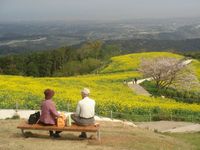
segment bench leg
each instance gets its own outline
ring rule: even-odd
[[[100,140],[100,130],[98,130],[97,133],[97,138],[99,142]]]
[[[21,129],[22,135],[25,136],[25,134],[24,129]]]

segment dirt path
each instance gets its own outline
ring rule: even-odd
[[[149,96],[152,95],[141,86],[137,84],[128,84],[129,88],[133,89],[134,92],[139,95]]]

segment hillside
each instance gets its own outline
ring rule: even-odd
[[[138,68],[140,63],[141,59],[149,58],[164,57],[170,57],[179,58],[183,58],[183,56],[172,53],[166,52],[149,52],[147,53],[136,53],[132,54],[124,55],[113,57],[111,59],[111,63],[100,72],[105,73],[116,72],[133,71],[137,71]]]
[[[105,43],[113,45],[118,45],[120,49],[121,49],[123,53],[127,53],[127,52],[131,53],[136,52],[144,52],[159,51],[164,52],[162,51],[181,52],[199,51],[200,48],[199,43],[200,39],[199,38],[195,39],[190,39],[178,40],[179,36],[174,39],[170,39],[170,40],[166,38],[162,39],[161,37],[156,37],[159,39],[155,39],[150,37],[143,39],[145,38],[132,39],[128,39],[110,40]],[[169,36],[165,33],[164,33],[160,35],[163,36]],[[176,36],[174,35],[171,37],[173,38]]]
[[[1,135],[0,138],[1,142],[0,145],[0,149],[5,150],[9,149],[10,150],[14,150],[18,149],[25,150],[29,149],[30,150],[36,150],[34,149],[40,150],[44,149],[44,144],[46,149],[51,150],[63,150],[63,147],[67,147],[67,149],[74,150],[80,149],[97,150],[119,150],[123,149],[130,150],[134,149],[141,150],[148,150],[162,149],[169,150],[190,150],[188,149],[198,150],[199,144],[199,139],[200,135],[198,133],[172,134],[162,134],[147,130],[133,127],[129,126],[124,126],[123,124],[119,123],[104,122],[100,122],[101,126],[101,142],[98,142],[93,139],[81,140],[77,137],[79,133],[69,132],[61,132],[61,139],[50,139],[47,131],[33,131],[28,133],[29,137],[27,138],[22,137],[21,132],[16,127],[21,120],[0,120]],[[89,136],[94,134],[89,133]]]
[[[156,57],[160,55],[159,52],[149,53],[141,53],[133,55],[131,53],[135,52],[148,51],[154,51],[157,49],[139,49],[135,50],[135,49],[131,47],[124,50],[124,49],[115,43],[114,44],[96,40],[97,41],[87,41],[75,46],[63,47],[52,50],[46,51],[35,52],[16,54],[4,55],[0,57],[0,74],[13,75],[31,76],[38,77],[57,77],[68,76],[81,75],[88,74],[101,71],[101,73],[112,72],[126,71],[136,69],[139,63],[139,59],[142,57]],[[199,56],[198,52],[187,51],[181,55],[188,56],[197,59],[196,56]],[[161,55],[166,56],[173,54],[169,53],[162,52]],[[174,48],[168,49],[163,48],[162,51],[172,51]],[[105,65],[109,65],[107,69],[101,70],[102,66],[106,66]],[[122,57],[118,56],[123,54],[129,54]],[[111,58],[112,63],[108,64],[108,63]],[[158,40],[157,43],[161,43]],[[172,56],[175,57],[175,54]],[[198,43],[198,41],[195,42]]]
[[[172,114],[174,115],[174,118],[190,119],[187,115],[193,115],[198,118],[200,114],[200,106],[197,104],[190,104],[178,102],[172,99],[163,99],[159,97],[149,97],[137,95],[126,85],[122,84],[124,80],[131,80],[135,77],[139,78],[141,75],[135,70],[137,69],[139,60],[144,57],[152,57],[165,56],[176,57],[181,58],[182,56],[170,53],[157,53],[155,52],[151,53],[133,54],[122,56],[112,58],[113,62],[101,71],[105,74],[93,74],[80,76],[68,77],[53,78],[48,77],[44,78],[39,78],[16,76],[11,76],[1,75],[0,78],[0,108],[14,108],[17,101],[20,109],[40,109],[40,104],[43,97],[43,93],[44,89],[49,88],[55,89],[55,93],[54,99],[59,110],[67,110],[67,103],[70,103],[70,110],[74,112],[77,101],[80,100],[80,90],[84,87],[89,87],[91,90],[91,97],[95,99],[97,104],[97,113],[102,115],[106,115],[110,114],[111,109],[113,112],[113,116],[116,117],[137,120],[137,114],[143,120],[149,118],[149,113],[158,117],[162,118],[163,114],[165,119],[169,119]],[[128,115],[123,115],[116,114],[120,112]],[[118,67],[117,67],[119,63],[122,64]],[[116,72],[118,71],[124,71],[122,72]],[[133,68],[133,71],[130,69]],[[186,114],[187,118],[185,116]]]
[[[192,66],[194,67],[195,72],[199,79],[200,81],[200,61],[195,60],[195,61],[192,62]]]
[[[30,53],[30,51],[38,51],[49,50],[58,48],[62,46],[71,46],[69,45],[77,46],[81,43],[87,41],[87,39],[98,39],[103,41],[107,44],[118,45],[121,50],[123,54],[129,52],[153,51],[163,51],[167,50],[184,51],[196,50],[197,52],[200,48],[199,44],[200,38],[200,29],[198,26],[199,22],[199,18],[191,19],[185,18],[180,19],[177,18],[173,21],[170,19],[165,20],[161,19],[151,21],[143,19],[143,21],[135,20],[124,21],[110,22],[99,23],[91,21],[83,23],[84,22],[70,22],[66,23],[61,21],[51,22],[24,22],[2,23],[1,21],[0,28],[0,55],[4,55],[16,53],[23,53],[25,52]],[[185,23],[187,19],[188,23]],[[176,25],[173,23],[176,22]]]

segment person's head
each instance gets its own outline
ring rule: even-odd
[[[47,99],[51,99],[54,95],[55,94],[53,90],[49,89],[46,89],[44,92],[45,97],[46,101]]]
[[[82,98],[89,96],[90,92],[91,91],[87,88],[83,88],[81,92]]]

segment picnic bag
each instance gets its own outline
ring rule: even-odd
[[[39,112],[35,112],[35,113],[30,115],[28,120],[28,124],[36,124],[38,121],[40,117],[40,112],[38,111]]]
[[[64,113],[61,113],[59,117],[57,119],[57,126],[60,127],[65,127],[65,123],[66,117]]]

